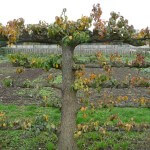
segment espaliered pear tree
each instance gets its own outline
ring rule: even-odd
[[[73,137],[74,137],[74,133],[76,129],[76,116],[78,108],[76,96],[76,92],[72,87],[74,83],[75,79],[75,75],[73,69],[74,64],[73,59],[74,50],[77,45],[81,43],[89,42],[90,40],[90,33],[92,33],[88,30],[91,25],[92,19],[89,17],[85,17],[85,16],[75,22],[73,21],[69,21],[64,11],[61,17],[56,17],[56,20],[54,24],[50,25],[48,32],[49,37],[53,38],[58,40],[58,42],[62,47],[62,77],[63,75],[62,84],[62,96],[63,100],[62,102],[61,125],[59,141],[58,148],[61,150],[67,150],[65,149],[72,150],[77,149],[77,147]]]
[[[83,16],[76,21],[70,21],[66,15],[65,16],[66,10],[65,8],[60,16],[55,18],[55,22],[52,24],[48,24],[44,22],[39,22],[39,24],[33,25],[32,24],[28,25],[24,25],[24,20],[20,19],[11,21],[5,26],[0,23],[0,47],[12,44],[18,43],[29,42],[33,42],[53,44],[59,44],[62,48],[62,77],[63,75],[61,91],[62,89],[62,98],[61,123],[59,140],[58,147],[59,150],[76,150],[77,146],[74,137],[74,133],[76,129],[76,116],[78,109],[78,107],[76,95],[76,91],[72,87],[74,83],[75,79],[74,63],[73,60],[74,50],[76,46],[82,43],[101,42],[110,42],[117,41],[131,44],[136,45],[141,45],[145,43],[141,42],[146,37],[140,37],[141,39],[137,39],[137,34],[132,26],[128,25],[128,21],[118,14],[113,12],[108,22],[104,22],[101,18],[102,12],[99,4],[93,6],[92,12],[89,17]],[[94,27],[93,31],[89,30],[93,22]]]

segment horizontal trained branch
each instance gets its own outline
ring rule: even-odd
[[[140,66],[135,65],[121,64],[107,64],[110,65],[112,67],[121,68],[125,67],[132,68],[146,68],[150,67],[150,63],[148,62],[146,63],[144,64],[146,65],[138,65]],[[103,68],[103,66],[99,64],[85,64],[84,67],[87,68]],[[78,65],[80,65],[79,63]]]
[[[132,128],[131,126],[130,132],[131,131],[139,132],[143,132],[147,129],[148,131],[150,128],[150,126],[148,125],[139,125],[135,126],[137,125],[133,126],[132,125],[131,123]],[[128,130],[126,128],[116,127],[108,126],[103,128],[107,129],[105,130],[108,131],[117,132],[120,131],[125,132]],[[129,125],[130,125],[130,124],[129,123]]]
[[[57,84],[51,83],[53,84],[50,83],[46,83],[41,86],[45,87],[49,87],[57,89],[62,91],[62,86]]]
[[[60,90],[62,90],[62,86],[57,84],[51,83],[42,83],[44,84],[36,85],[32,85],[28,88],[42,87],[49,87],[54,88]],[[23,86],[25,85],[12,85],[15,87],[25,88],[27,88]]]

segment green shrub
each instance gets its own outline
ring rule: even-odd
[[[33,85],[31,85],[31,81],[27,79],[23,82],[23,88],[29,88]]]
[[[50,55],[45,62],[44,61],[43,67],[45,70],[49,70],[51,68],[55,68],[57,69],[61,68],[61,57],[63,56],[59,55],[53,55],[55,54],[51,55]]]
[[[10,76],[6,77],[2,82],[3,86],[6,87],[12,87],[13,85],[13,79],[10,78]]]
[[[12,64],[17,67],[18,66],[22,66],[28,68],[30,67],[30,64],[28,59],[28,55],[26,54],[20,53],[16,53],[14,54],[10,54],[8,57]]]

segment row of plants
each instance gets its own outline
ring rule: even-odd
[[[39,104],[44,107],[52,107],[61,108],[61,96],[56,96],[55,90],[50,87],[43,87],[45,86],[41,84],[41,81],[37,84],[27,79],[20,85],[17,85],[22,88],[18,90],[16,94],[19,96],[27,97],[32,98],[39,100],[38,104]],[[89,96],[91,91],[91,88],[96,88],[96,90],[100,93],[102,88],[106,88],[106,86],[109,86],[103,81],[107,80],[106,76],[102,75],[101,76],[99,75],[91,74],[89,78],[81,78],[77,80],[76,81],[73,87],[77,91],[85,93],[86,94],[83,96],[79,95],[78,99],[80,100],[81,104],[81,105],[86,103],[88,98],[89,103],[91,101]],[[131,98],[127,96],[118,96],[118,97],[111,95],[104,94],[98,101],[96,100],[98,106],[101,107],[115,106],[119,106],[123,107],[125,106],[144,107],[148,107],[150,106],[149,99],[145,97],[133,98]],[[63,76],[59,75],[55,77],[51,75],[50,73],[45,81],[48,82],[47,86],[52,83],[59,84],[62,82],[62,77]],[[6,86],[13,86],[12,84],[13,80],[11,78],[7,78],[3,80],[3,84]],[[78,72],[77,75],[80,76],[82,72]],[[86,95],[88,97],[82,98],[79,97],[83,97]],[[134,87],[133,83],[130,88]],[[42,83],[44,80],[43,78]]]
[[[146,68],[150,66],[149,57],[146,61],[146,57],[141,54],[142,53],[138,53],[131,59],[130,57],[126,57],[125,59],[120,55],[117,53],[111,54],[109,57],[109,61],[102,52],[98,52],[96,55],[98,61],[101,66],[105,65],[105,63],[106,63],[112,66],[113,67],[137,67],[138,69],[138,67],[142,68],[140,67]]]
[[[149,129],[150,127],[148,124],[137,124],[132,117],[128,122],[123,122],[117,114],[114,114],[106,118],[105,122],[93,121],[91,120],[90,122],[86,123],[82,123],[77,125],[77,132],[75,133],[75,137],[76,137],[80,136],[82,132],[85,133],[85,132],[98,131],[98,130],[101,131],[102,134],[106,134],[107,131],[116,130],[120,131],[118,130],[122,129],[126,131],[134,130],[141,131],[145,130],[142,128]],[[9,120],[9,119],[5,113],[6,112],[0,112],[0,130],[23,130],[31,130],[35,132],[37,134],[42,131],[47,131],[54,132],[56,135],[58,128],[58,124],[54,124],[48,115],[44,114],[31,119],[25,119]],[[88,114],[90,110],[90,113],[93,113],[97,110],[86,107],[81,107],[80,111],[81,111],[80,115],[82,116],[80,117],[86,118],[86,113]]]
[[[89,132],[90,131],[96,131],[100,129],[100,127],[104,127],[108,129],[108,130],[112,130],[108,127],[111,126],[112,128],[116,128],[116,130],[120,130],[118,129],[121,128],[127,131],[131,131],[129,130],[135,127],[136,128],[142,126],[146,128],[150,128],[150,125],[149,127],[148,123],[142,124],[137,124],[133,117],[129,119],[130,120],[124,122],[119,116],[119,114],[115,114],[109,113],[112,115],[110,115],[102,121],[97,121],[92,119],[89,121],[85,121],[90,118],[88,117],[93,115],[97,112],[95,111],[100,111],[99,108],[101,108],[101,107],[93,105],[93,103],[88,104],[90,105],[83,106],[80,108],[79,115],[79,121],[80,119],[84,120],[79,122],[81,123],[77,123],[77,131]],[[35,131],[36,128],[39,131],[36,131],[37,133],[41,131],[52,130],[56,132],[58,130],[59,122],[54,122],[53,118],[46,114],[42,114],[37,116],[33,118],[22,118],[24,119],[19,118],[14,120],[14,119],[9,118],[5,112],[6,111],[0,111],[0,130],[5,130],[9,129],[16,130],[27,130],[32,129]],[[112,107],[108,107],[108,111],[110,112],[114,109]],[[140,130],[144,130],[143,127],[142,129],[138,129]],[[105,110],[104,108],[103,111]],[[130,123],[130,128],[129,126]]]
[[[14,54],[10,54],[8,57],[11,62],[15,67],[22,66],[26,68],[32,68],[30,67],[37,68],[42,68],[46,70],[49,70],[51,68],[55,68],[57,69],[61,67],[61,55],[50,55],[46,57],[32,56],[30,56],[26,54],[21,53],[18,53]]]
[[[74,56],[74,59],[75,63],[83,64],[90,63],[95,63],[101,65],[98,67],[101,67],[106,64],[108,64],[112,66],[113,67],[141,67],[139,68],[144,67],[142,68],[150,67],[149,57],[146,58],[146,57],[141,54],[136,54],[136,56],[131,59],[129,58],[131,57],[125,57],[120,55],[116,53],[109,56],[104,55],[102,52],[98,52],[98,53],[94,55],[84,56]],[[14,66],[21,66],[29,68],[29,67],[42,68],[46,70],[50,70],[48,69],[53,68],[60,69],[61,67],[61,62],[62,56],[59,54],[52,54],[48,56],[44,56],[40,57],[37,55],[31,55],[20,53],[14,53],[16,54],[11,54],[8,56],[11,62]]]
[[[75,82],[73,86],[74,90],[81,90],[88,91],[89,88],[95,88],[99,91],[103,88],[121,88],[138,87],[148,87],[150,86],[150,82],[149,78],[136,76],[135,77],[131,77],[127,76],[124,81],[118,81],[111,76],[110,73],[111,73],[109,69],[108,69],[106,73],[96,74],[93,73],[88,76],[85,76],[85,72],[84,70],[76,71],[76,78]]]
[[[115,53],[108,55],[103,54],[105,53],[99,52],[94,55],[85,56],[75,57],[75,62],[79,63],[80,64],[95,63],[101,65],[98,67],[103,67],[103,65],[107,64],[112,66],[113,67],[135,67],[139,68],[137,67],[143,68],[141,67],[145,68],[150,66],[150,60],[149,55],[145,56],[141,53],[138,53],[132,56],[124,55],[123,56],[118,54],[119,53]]]
[[[143,107],[149,108],[150,106],[150,102],[149,98],[145,97],[141,97],[135,98],[127,96],[128,95],[122,96],[114,96],[110,95],[112,96],[107,96],[102,98],[98,100],[97,99],[97,104],[95,104],[99,107],[103,108],[116,107],[140,107],[140,108]]]
[[[150,125],[146,122],[142,123],[137,121],[137,116],[136,118],[132,117],[128,117],[128,121],[126,121],[120,117],[120,114],[113,112],[110,111],[109,108],[104,110],[104,109],[99,110],[92,105],[91,106],[81,107],[80,111],[78,115],[77,126],[77,128],[74,134],[75,139],[78,141],[79,149],[84,149],[89,148],[91,144],[92,144],[98,140],[100,144],[95,144],[93,148],[93,149],[102,148],[100,149],[105,148],[106,150],[108,146],[112,148],[113,149],[117,149],[125,147],[124,149],[128,149],[128,145],[117,145],[116,142],[121,142],[121,140],[120,136],[126,135],[133,133],[138,133],[142,134],[142,133],[147,131],[150,129]],[[52,119],[53,117],[46,114],[37,115],[31,118],[23,118],[25,119],[19,118],[12,119],[10,118],[12,117],[8,116],[8,112],[2,111],[0,111],[0,129],[1,133],[7,131],[7,130],[15,132],[19,131],[23,131],[22,137],[28,138],[32,139],[32,136],[38,136],[43,133],[44,133],[49,136],[49,146],[46,148],[50,150],[56,149],[57,144],[58,140],[59,127],[59,123],[57,120],[57,123]],[[113,135],[117,133],[119,135],[117,136],[113,136],[113,138],[114,142],[108,142],[107,144],[103,144],[103,141],[108,141],[110,135],[111,138],[111,131]],[[105,115],[99,118],[97,115],[105,113]],[[2,144],[3,148],[4,148],[5,144]],[[89,135],[88,138],[84,136]],[[99,135],[95,135],[95,131],[97,134]],[[86,141],[84,140],[88,140],[88,144]],[[98,113],[96,116],[96,112]],[[5,138],[5,140],[3,142],[7,140]],[[42,143],[45,144],[47,143]]]
[[[36,117],[33,119],[21,119],[13,120],[9,119],[5,113],[6,112],[0,112],[0,130],[9,130],[7,129],[16,130],[34,130],[38,135],[38,132],[43,131],[51,131],[51,130],[55,131],[57,130],[56,126],[51,120],[48,115],[44,114]],[[51,121],[51,125],[50,122],[50,120]]]
[[[85,106],[81,107],[78,114],[77,123],[77,129],[74,135],[80,150],[87,149],[107,149],[108,147],[112,149],[128,149],[128,146],[132,147],[130,143],[132,138],[140,140],[137,134],[141,135],[142,134],[147,133],[150,127],[149,124],[148,109],[141,108],[138,112],[138,108],[114,108],[110,107],[106,108],[95,107],[91,104],[90,106]],[[1,110],[0,113],[0,134],[1,136],[0,141],[2,144],[0,149],[19,149],[19,147],[26,147],[26,149],[40,149],[42,144],[43,147],[41,148],[50,150],[56,149],[58,140],[59,127],[60,111],[54,108],[45,108],[37,106],[22,106],[8,105],[4,106],[0,105]],[[27,139],[35,143],[30,144],[30,142],[27,143]],[[38,141],[35,140],[34,137],[39,137]],[[21,132],[20,136],[18,136],[17,132]],[[18,143],[22,143],[22,146],[18,145]],[[139,119],[139,115],[143,117]],[[124,144],[123,140],[126,141]],[[135,136],[132,134],[136,134]]]
[[[127,80],[128,79],[126,79],[122,81],[117,81],[116,79],[112,78],[107,82],[104,84],[102,84],[102,88],[125,88],[140,87],[150,87],[150,80],[149,78],[136,76],[134,77],[135,76],[131,77]]]
[[[23,131],[23,135],[27,137],[28,139],[28,137],[32,138],[32,136],[34,137],[44,133],[48,136],[49,140],[49,144],[46,147],[49,149],[56,149],[56,145],[58,141],[57,130],[57,125],[53,123],[53,122],[49,117],[49,116],[45,114],[34,117],[36,118],[28,119],[21,119],[21,118],[14,120],[12,120],[6,116],[5,112],[0,112],[0,130],[1,132],[6,130],[7,131],[14,131],[18,130],[19,131]],[[3,146],[5,146],[4,144]]]
[[[93,88],[100,92],[102,88],[123,88],[142,87],[149,87],[150,83],[150,82],[149,78],[137,76],[130,77],[132,75],[126,76],[125,80],[119,82],[115,79],[112,76],[112,69],[110,65],[106,64],[103,65],[104,73],[99,74],[95,74],[93,73],[89,75],[86,75],[85,68],[81,66],[75,66],[76,71],[75,74],[75,81],[73,87],[74,90],[77,91],[83,92],[83,96],[80,97],[85,97],[86,101],[83,98],[81,101],[81,103],[85,101],[86,103],[89,99],[90,101],[91,88]],[[136,107],[140,106],[149,107],[149,98],[142,97],[137,99],[130,98],[127,96],[121,96],[117,98],[115,97],[108,97],[108,95],[106,100],[100,100],[99,103],[101,107],[107,107],[107,105],[116,106],[136,106]],[[126,103],[128,104],[130,105],[126,105]]]
[[[74,84],[74,90],[84,89],[85,91],[87,86],[91,88],[124,88],[141,87],[150,87],[150,82],[149,78],[145,77],[135,76],[129,78],[128,75],[125,80],[121,81],[116,80],[115,78],[111,77],[106,74],[90,74],[89,77],[85,77],[81,75],[85,74],[81,71],[76,73],[78,77],[77,78]],[[28,79],[27,79],[21,83],[16,85],[15,82],[15,80],[9,76],[7,77],[5,77],[2,81],[2,85],[5,87],[10,87],[17,86],[23,88],[32,88],[37,87]],[[62,82],[62,76],[60,75],[56,76],[56,78],[51,74],[49,74],[45,80],[45,82],[47,81],[48,83],[61,84]],[[23,68],[18,68],[16,71],[20,73],[22,69]],[[57,81],[58,79],[58,83]]]

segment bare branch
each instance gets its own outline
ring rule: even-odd
[[[98,64],[87,64],[86,63],[85,68],[102,68],[104,67]]]
[[[58,85],[53,83],[45,83],[41,86],[44,87],[49,87],[57,89],[62,91],[62,85]]]
[[[150,63],[148,62],[147,61],[144,65],[138,66],[134,65],[122,64],[111,64],[111,63],[107,65],[111,65],[109,66],[119,68],[122,67],[135,68],[145,68],[150,67]],[[85,63],[84,68],[103,68],[103,66],[99,64],[86,64]],[[79,66],[82,64],[78,64]],[[75,69],[74,67],[73,69]],[[76,68],[76,70],[77,70],[77,69]]]

